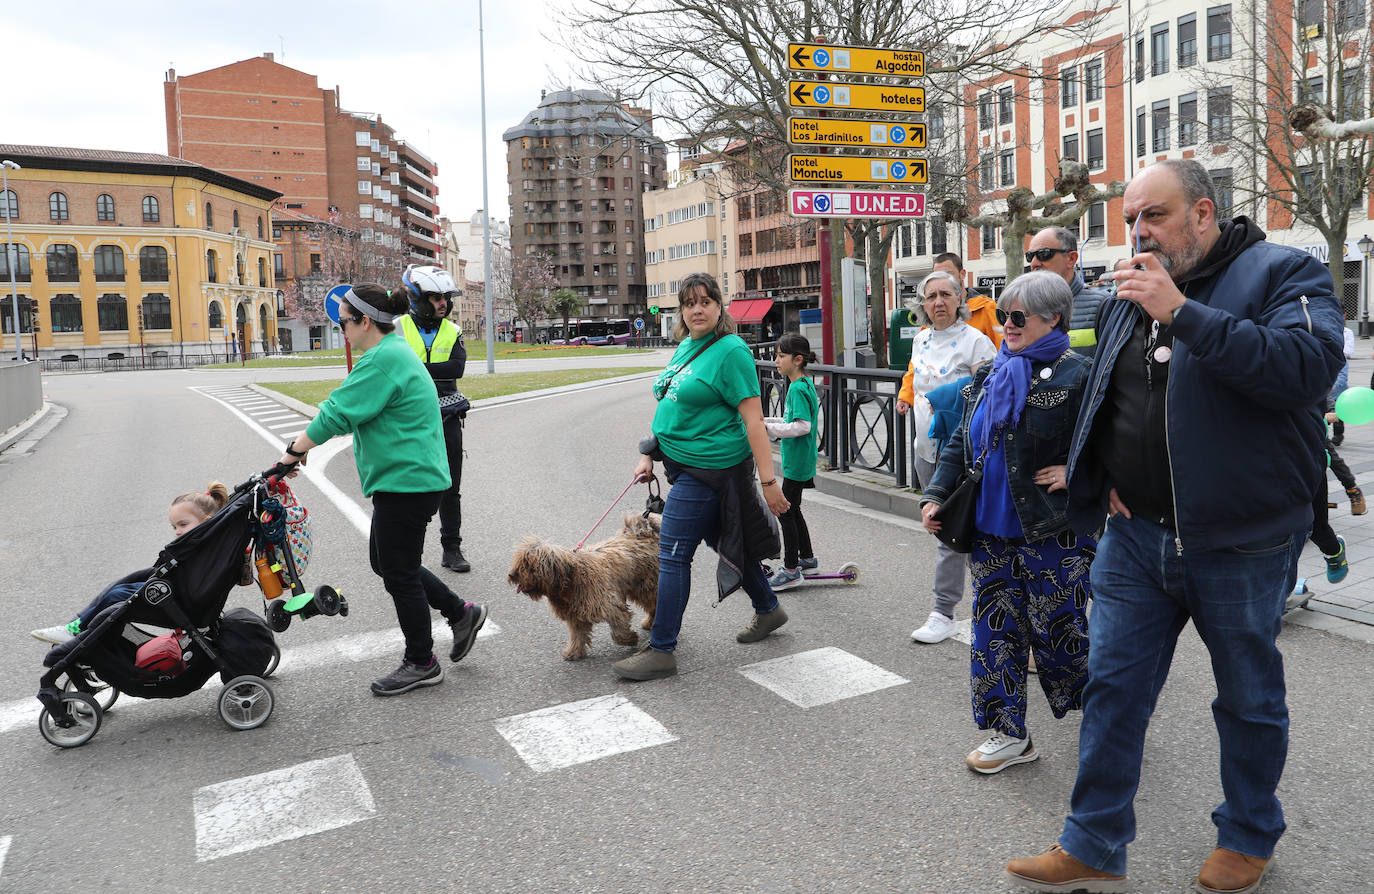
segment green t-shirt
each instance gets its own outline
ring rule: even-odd
[[[319,406],[319,413],[306,429],[307,436],[318,445],[334,436],[354,433],[353,452],[364,496],[370,497],[374,492],[425,493],[449,490],[451,483],[435,385],[420,360],[399,336],[389,332],[376,345],[361,355],[343,382]]]
[[[782,474],[785,478],[799,482],[811,481],[815,475],[817,452],[817,437],[818,397],[811,379],[804,375],[788,386],[785,411],[783,419],[785,423],[804,420],[811,424],[811,430],[807,435],[781,439]]]
[[[751,452],[744,424],[737,407],[745,398],[760,396],[759,382],[754,360],[746,343],[737,335],[724,335],[691,360],[705,340],[715,337],[709,334],[702,339],[687,339],[680,344],[669,364],[655,381],[655,393],[671,374],[671,380],[656,409],[652,429],[664,454],[675,462],[690,467],[709,469],[729,468],[745,459]]]

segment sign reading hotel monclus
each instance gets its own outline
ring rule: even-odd
[[[821,155],[798,155],[789,155],[789,172],[791,181],[802,183],[855,183],[922,184],[927,183],[927,163],[925,159],[912,156],[895,157]]]

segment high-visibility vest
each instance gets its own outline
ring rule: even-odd
[[[438,331],[431,346],[427,347],[416,323],[409,314],[398,317],[398,324],[407,343],[420,359],[428,363],[438,363],[448,360],[461,335],[461,330],[450,320],[441,320]]]
[[[1094,347],[1097,343],[1096,328],[1086,328],[1084,329],[1075,329],[1069,331],[1070,346],[1074,348],[1085,347]]]

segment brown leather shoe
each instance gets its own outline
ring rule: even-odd
[[[1129,890],[1126,876],[1107,873],[1093,868],[1076,859],[1056,843],[1045,853],[1035,857],[1014,860],[1006,865],[1007,880],[1015,887],[1025,890],[1063,894],[1082,891],[1086,894],[1112,894]]]
[[[1258,889],[1264,875],[1272,864],[1273,858],[1261,858],[1247,855],[1222,847],[1217,847],[1204,863],[1194,883],[1195,890],[1204,894],[1248,894]]]

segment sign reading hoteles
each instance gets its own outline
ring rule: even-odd
[[[791,189],[789,193],[790,213],[797,217],[826,217],[830,216],[876,218],[923,218],[925,209],[925,193],[870,190],[819,190]]]
[[[826,83],[794,80],[787,83],[790,107],[806,109],[889,111],[920,113],[925,112],[925,89],[920,87],[889,86],[883,85]]]
[[[789,142],[795,145],[818,145],[842,147],[875,147],[926,149],[926,129],[924,124],[893,121],[863,120],[847,120],[791,117],[789,121]]]
[[[880,75],[914,77],[924,77],[924,55],[920,52],[894,49],[806,44],[788,44],[789,69],[796,71],[839,73],[858,75]]]

